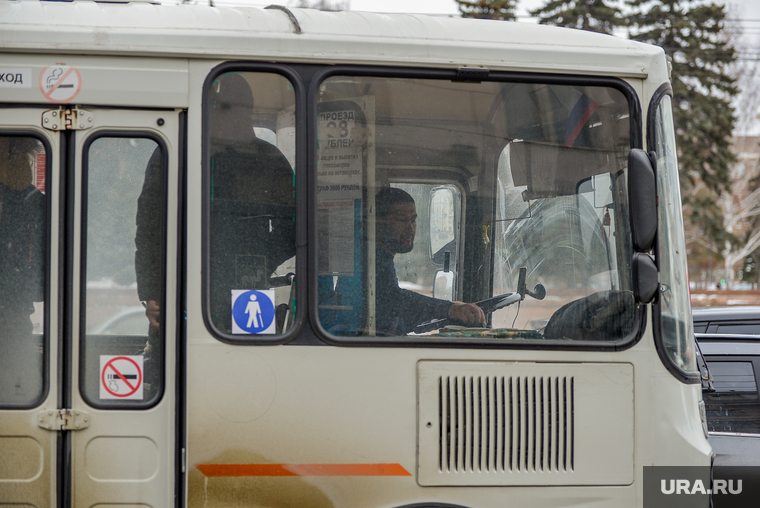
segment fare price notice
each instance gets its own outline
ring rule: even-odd
[[[323,243],[324,252],[320,253],[320,273],[351,274],[354,269],[354,236],[357,206],[361,204],[364,173],[362,151],[362,131],[354,110],[345,110],[320,113],[318,119],[320,136],[317,174],[318,178],[317,192],[319,220],[323,235],[329,241]]]
[[[342,111],[324,112],[319,114],[319,128],[320,136],[318,174],[319,179],[318,193],[350,192],[361,197],[362,167],[361,135],[356,128],[356,114],[352,109]],[[342,198],[348,197],[343,193]]]
[[[324,112],[319,114],[319,128],[320,136],[317,193],[320,204],[335,200],[343,201],[357,199],[361,199],[363,174],[361,134],[357,130],[355,110],[345,110],[343,111]]]

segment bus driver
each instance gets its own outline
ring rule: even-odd
[[[411,195],[401,189],[388,187],[380,191],[375,197],[377,216],[376,276],[377,292],[376,308],[377,322],[377,331],[379,335],[404,335],[420,324],[439,318],[446,317],[464,323],[482,326],[486,324],[485,314],[481,308],[472,303],[454,302],[429,297],[399,287],[393,260],[396,254],[409,252],[413,249],[416,230],[416,222],[417,214],[414,200]]]

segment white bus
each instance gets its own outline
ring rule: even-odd
[[[43,507],[491,507],[518,506],[641,506],[644,466],[710,465],[691,320],[668,64],[662,49],[610,36],[530,24],[372,13],[125,3],[0,1],[0,475],[0,504]]]

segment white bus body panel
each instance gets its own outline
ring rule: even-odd
[[[204,334],[198,307],[188,312],[189,333],[187,378],[188,506],[225,506],[236,501],[258,507],[270,504],[318,506],[398,506],[435,500],[465,506],[503,506],[504,495],[517,505],[544,506],[642,506],[643,465],[708,465],[710,452],[694,408],[700,389],[677,382],[660,363],[648,362],[654,350],[650,335],[629,351],[614,353],[595,353],[508,351],[443,350],[352,348],[286,346],[243,348],[222,344]],[[419,417],[428,401],[417,389],[423,364],[445,364],[452,369],[467,365],[497,364],[513,366],[518,372],[563,374],[563,368],[550,369],[551,365],[569,365],[578,358],[567,371],[585,371],[604,378],[610,386],[598,387],[585,403],[600,413],[599,420],[616,421],[597,441],[589,429],[578,427],[589,466],[608,467],[608,477],[562,484],[556,477],[579,474],[562,472],[531,472],[532,479],[513,480],[512,487],[495,485],[492,474],[479,486],[469,477],[455,486],[427,486],[422,472],[426,443],[417,437],[428,424]],[[358,464],[400,465],[410,475],[350,477],[330,476],[252,476],[201,472],[209,465],[231,464],[241,468],[258,464],[293,465]],[[247,390],[246,398],[234,393],[231,388]],[[609,402],[614,393],[622,394],[624,400]],[[623,375],[616,378],[603,377],[612,370]],[[614,442],[615,431],[620,430],[620,442]],[[615,412],[622,409],[628,421]],[[631,394],[637,395],[631,410]],[[432,476],[441,475],[434,466]]]
[[[62,53],[95,53],[237,59],[259,59],[273,61],[410,65],[424,67],[459,67],[468,65],[492,69],[606,75],[641,78],[650,77],[660,83],[667,80],[666,76],[651,75],[663,72],[665,54],[658,48],[613,36],[575,30],[558,30],[553,27],[498,21],[454,19],[405,14],[381,14],[347,11],[336,13],[305,9],[291,9],[299,28],[283,12],[276,9],[264,10],[244,7],[221,9],[206,6],[130,4],[116,6],[84,2],[60,5],[53,3],[4,2],[0,7],[1,46],[6,50],[51,52],[50,29],[55,29],[55,51]]]

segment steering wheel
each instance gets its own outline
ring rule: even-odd
[[[514,292],[510,293],[507,293],[476,302],[474,303],[481,308],[486,316],[491,313],[499,309],[506,307],[523,299],[523,296],[518,292]]]
[[[476,302],[474,304],[479,306],[487,316],[495,311],[520,301],[524,299],[526,294],[536,299],[541,300],[546,296],[546,291],[544,286],[540,283],[535,286],[533,292],[523,288],[524,293],[516,292],[506,293]],[[455,321],[449,318],[442,318],[423,323],[414,328],[414,333],[423,333],[455,323]]]

